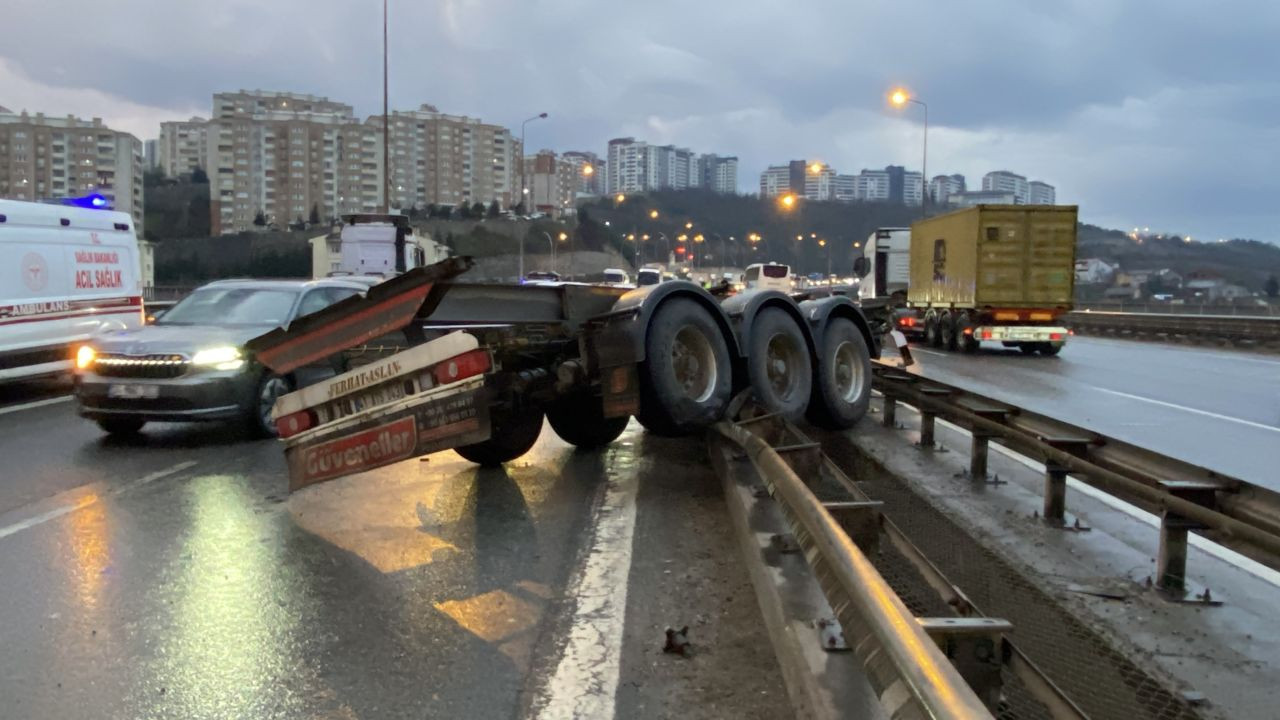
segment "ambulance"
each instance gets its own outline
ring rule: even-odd
[[[62,205],[0,200],[0,382],[60,374],[71,371],[75,349],[86,340],[111,331],[135,328],[144,323],[138,244],[132,218],[127,213],[110,211],[103,197],[94,195]]]

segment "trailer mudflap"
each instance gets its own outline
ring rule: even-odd
[[[603,417],[611,418],[635,415],[639,413],[639,390],[637,366],[633,364],[602,369],[601,386]]]
[[[281,375],[377,337],[403,329],[417,317],[429,315],[439,303],[448,286],[444,282],[468,270],[473,264],[471,257],[456,257],[404,273],[372,287],[364,297],[352,297],[296,320],[287,328],[278,328],[247,342],[246,347],[262,365]]]
[[[491,431],[489,411],[490,397],[481,379],[455,391],[427,401],[398,408],[354,425],[324,433],[304,436],[286,446],[285,453],[289,471],[289,491],[363,472],[412,458],[489,439]]]

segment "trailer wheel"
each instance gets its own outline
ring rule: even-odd
[[[941,314],[938,321],[940,338],[942,349],[953,351],[957,350],[957,328],[954,315],[949,312]]]
[[[853,322],[844,318],[834,318],[827,327],[819,353],[817,377],[813,385],[813,398],[810,404],[809,420],[816,425],[829,429],[845,429],[857,423],[867,412],[871,398],[872,382],[870,355],[865,338]]]
[[[564,397],[548,408],[546,414],[551,427],[562,440],[580,448],[594,448],[606,445],[618,438],[629,424],[630,416],[611,418],[604,417],[601,399],[590,392],[579,392]]]
[[[1061,350],[1064,344],[1060,342],[1045,342],[1043,343],[1039,343],[1037,348],[1040,354],[1047,356],[1056,356]]]
[[[540,409],[532,408],[523,408],[518,410],[502,412],[495,411],[491,424],[491,437],[487,441],[455,448],[455,452],[465,459],[485,467],[494,467],[523,456],[534,446],[541,432],[544,416]]]
[[[935,348],[942,348],[942,343],[939,328],[938,316],[935,312],[929,311],[926,315],[924,321],[924,331],[926,344]]]
[[[980,342],[974,333],[974,325],[972,318],[968,312],[963,312],[959,314],[956,323],[956,332],[958,348],[960,351],[971,354],[976,352],[979,348]],[[965,330],[969,330],[966,334]]]
[[[732,388],[732,374],[728,347],[719,327],[707,311],[693,299],[674,298],[663,303],[654,315],[647,330],[646,359],[640,368],[641,397],[639,420],[645,428],[656,434],[670,436],[688,434],[708,426],[720,418],[730,399]]]
[[[770,307],[760,311],[752,324],[748,357],[748,378],[756,398],[769,412],[779,413],[790,420],[797,420],[805,414],[812,392],[813,376],[812,363],[804,335],[792,317],[780,308]]]
[[[1037,347],[1037,343],[1024,342],[1016,344],[1020,352],[1025,355],[1030,355],[1035,354]]]

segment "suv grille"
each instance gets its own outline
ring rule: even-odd
[[[184,356],[176,354],[156,354],[136,356],[113,354],[103,354],[96,357],[94,364],[94,371],[101,376],[114,377],[160,379],[175,378],[185,374],[189,366],[189,361]]]

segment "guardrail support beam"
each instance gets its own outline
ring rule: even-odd
[[[1157,587],[1162,590],[1175,593],[1182,593],[1186,588],[1186,572],[1188,541],[1188,530],[1196,525],[1175,514],[1165,511],[1162,516],[1157,564]]]
[[[975,480],[985,480],[987,476],[988,458],[988,436],[979,431],[975,430],[971,433],[970,477]]]
[[[924,448],[933,448],[935,444],[935,413],[922,410],[920,424],[920,446]]]
[[[896,398],[886,392],[883,396],[882,422],[884,427],[891,428],[896,427],[896,409],[897,403]]]
[[[1045,520],[1052,524],[1065,524],[1065,500],[1066,480],[1068,473],[1067,469],[1051,461],[1045,464],[1045,483],[1043,505],[1043,513]]]
[[[960,673],[970,687],[986,706],[994,712],[997,708],[1002,694],[1002,665],[1004,634],[1012,631],[1012,625],[1008,620],[981,617],[965,618],[948,618],[919,618],[918,621]]]

